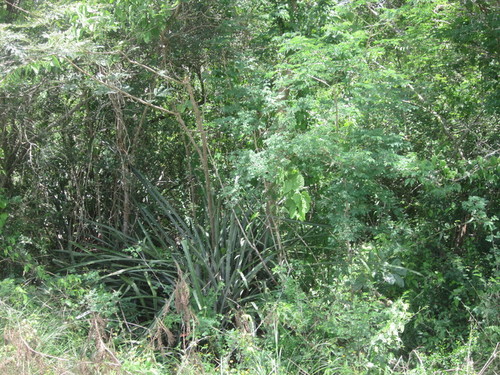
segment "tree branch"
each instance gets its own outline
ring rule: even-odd
[[[90,73],[86,71],[77,65],[67,57],[63,57],[66,61],[78,71],[91,79],[96,82],[117,92],[130,99],[139,103],[157,110],[170,115],[176,116],[177,112],[172,111],[165,108],[146,101],[123,90],[99,79]]]

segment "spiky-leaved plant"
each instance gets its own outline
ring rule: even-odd
[[[74,260],[68,268],[73,270],[92,269],[99,270],[103,281],[112,289],[121,291],[124,301],[132,304],[142,317],[147,320],[160,313],[163,303],[174,292],[181,271],[191,290],[191,301],[195,311],[208,310],[210,315],[225,314],[257,297],[273,277],[272,270],[276,253],[269,229],[264,220],[252,216],[252,212],[239,207],[227,207],[220,201],[216,206],[213,230],[208,230],[201,219],[184,218],[157,189],[141,173],[135,172],[137,177],[147,193],[148,205],[140,204],[137,230],[128,235],[112,227],[99,225],[99,230],[106,234],[96,239],[92,247],[80,245],[77,250],[67,251]]]
[[[267,280],[274,280],[271,270],[276,253],[271,234],[264,220],[252,216],[252,212],[239,207],[225,207],[222,201],[217,203],[215,211],[214,230],[210,231],[202,224],[190,219],[183,219],[169,202],[141,174],[136,175],[147,189],[149,197],[154,204],[149,207],[155,207],[155,213],[145,207],[141,209],[143,221],[142,228],[145,237],[151,242],[157,242],[172,249],[172,259],[178,263],[183,271],[188,273],[196,308],[212,307],[214,313],[222,314],[255,297],[260,293]],[[167,220],[168,228],[163,221],[157,218],[162,217]],[[211,231],[216,238],[210,237]]]

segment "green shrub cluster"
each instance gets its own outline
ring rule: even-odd
[[[6,374],[84,374],[257,374],[436,374],[453,372],[463,374],[485,374],[497,366],[493,361],[473,362],[478,358],[485,358],[478,351],[488,347],[481,342],[485,333],[472,324],[468,341],[455,346],[455,350],[432,353],[415,350],[408,356],[401,356],[402,335],[412,316],[404,297],[391,301],[370,288],[356,290],[349,275],[338,276],[330,283],[305,290],[300,284],[300,278],[275,269],[276,277],[280,278],[280,288],[264,293],[261,298],[226,316],[216,316],[206,311],[198,311],[189,317],[191,329],[175,343],[168,343],[167,336],[158,341],[160,335],[180,329],[187,322],[174,310],[159,315],[150,325],[140,328],[124,319],[124,306],[118,294],[105,291],[96,273],[50,277],[37,286],[10,279],[0,281],[0,334],[3,339],[0,352],[0,370]],[[231,327],[221,324],[226,319],[232,319]]]

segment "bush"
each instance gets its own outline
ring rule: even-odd
[[[267,295],[267,300],[263,306],[245,314],[250,322],[246,327],[256,325],[254,330],[247,328],[243,325],[225,335],[227,346],[226,360],[231,358],[237,362],[236,369],[257,374],[283,373],[295,374],[332,373],[383,373],[395,359],[395,355],[402,342],[400,336],[409,317],[407,310],[408,306],[402,299],[392,302],[370,293],[352,291],[348,278],[340,276],[334,284],[322,285],[318,288],[303,291],[297,280],[291,277],[282,276],[282,290]]]

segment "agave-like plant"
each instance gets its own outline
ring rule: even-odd
[[[192,220],[183,219],[165,197],[141,175],[136,174],[147,190],[156,212],[152,213],[148,208],[142,208],[143,232],[165,246],[170,246],[173,258],[189,276],[195,307],[201,309],[210,306],[214,313],[223,314],[232,308],[236,308],[260,294],[268,280],[273,280],[272,269],[276,253],[274,243],[268,226],[265,221],[240,207],[225,207],[220,201],[215,210],[214,218],[215,228],[211,231]],[[158,217],[164,217],[175,230],[169,230]]]
[[[135,312],[144,319],[153,316],[161,307],[164,299],[162,294],[171,292],[177,278],[177,272],[172,254],[168,249],[154,244],[150,235],[143,238],[130,235],[125,235],[118,229],[98,223],[92,223],[98,227],[102,236],[92,238],[88,243],[73,243],[72,250],[61,250],[67,256],[54,260],[62,266],[62,271],[77,272],[98,271],[102,282],[106,284],[109,289],[120,292],[122,302],[137,305],[136,311],[127,311],[130,319]],[[116,244],[120,244],[119,248]]]
[[[119,230],[108,226],[100,225],[100,232],[107,233],[101,238],[96,238],[92,248],[83,245],[77,246],[77,250],[66,251],[74,262],[68,267],[75,270],[98,269],[104,282],[114,290],[120,290],[124,300],[133,300],[146,318],[159,313],[166,298],[173,293],[180,271],[184,275],[191,288],[193,306],[194,310],[211,309],[213,314],[225,314],[258,296],[266,287],[266,283],[274,279],[271,270],[274,264],[276,252],[270,231],[265,221],[240,207],[224,207],[223,202],[218,202],[212,222],[215,226],[214,230],[209,230],[192,218],[183,218],[164,196],[139,172],[134,173],[147,192],[148,205],[140,205],[137,229],[133,234],[125,235]]]

